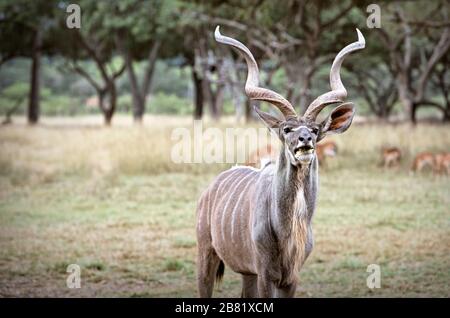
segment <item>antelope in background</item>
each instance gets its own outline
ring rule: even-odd
[[[335,142],[330,140],[331,141],[325,141],[317,144],[316,147],[316,153],[318,161],[320,165],[326,164],[326,157],[335,157],[337,154],[337,149],[338,151],[337,145]]]
[[[272,162],[275,162],[277,157],[278,153],[274,148],[274,147],[269,144],[265,146],[257,149],[250,154],[248,159],[246,163],[245,164],[246,166],[250,166],[258,168],[262,168],[268,164]]]
[[[429,152],[420,152],[422,153],[418,153],[414,159],[411,169],[414,172],[419,172],[427,168],[431,170],[435,170],[435,159],[433,153]]]
[[[436,154],[435,159],[435,172],[439,174],[443,174],[450,175],[450,153],[439,153],[441,154]]]
[[[417,154],[413,162],[411,169],[414,172],[420,172],[426,169],[432,170],[436,174],[445,174],[450,175],[450,153],[442,153],[434,154],[430,152],[422,152]]]
[[[400,164],[401,156],[401,150],[397,147],[383,147],[381,151],[382,155],[382,165],[385,169],[386,168],[397,166]]]
[[[199,293],[201,297],[211,297],[215,280],[220,280],[223,276],[225,264],[238,273],[242,274],[243,284],[242,297],[294,297],[298,281],[297,272],[313,249],[313,239],[311,223],[316,204],[318,181],[318,163],[315,151],[316,143],[328,135],[345,132],[351,124],[354,114],[354,107],[352,103],[344,103],[348,94],[340,79],[340,69],[344,58],[351,52],[364,48],[365,42],[363,35],[357,29],[358,41],[348,45],[338,53],[333,62],[330,73],[331,91],[320,96],[313,101],[302,116],[298,116],[293,107],[285,98],[271,90],[259,87],[259,73],[257,63],[248,48],[235,39],[221,35],[218,26],[215,31],[215,41],[235,47],[245,59],[248,69],[245,91],[249,99],[269,102],[279,109],[284,118],[280,119],[254,108],[260,118],[270,130],[277,134],[282,145],[276,163],[267,165],[259,170],[246,166],[234,167],[221,173],[202,194],[199,200],[197,210],[197,230],[198,252],[197,264]],[[322,123],[316,123],[316,117],[324,107],[335,103],[340,103]]]

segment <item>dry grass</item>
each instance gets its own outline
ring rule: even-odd
[[[180,165],[170,162],[171,132],[174,127],[191,127],[191,118],[147,117],[145,127],[131,128],[127,118],[118,118],[112,128],[102,128],[100,118],[76,119],[44,119],[43,125],[31,128],[20,124],[0,128],[0,296],[171,296],[196,296],[195,271],[195,205],[199,194],[224,165]],[[450,127],[423,125],[412,129],[408,126],[355,125],[344,135],[336,137],[340,152],[321,173],[318,209],[314,220],[315,248],[300,274],[301,282],[297,295],[301,297],[334,296],[426,296],[449,297],[450,269],[450,178],[424,173],[410,176],[409,167],[414,153],[427,150],[438,151],[450,150]],[[378,168],[380,147],[387,144],[399,146],[405,154],[401,167],[391,170]],[[215,294],[222,297],[237,296],[241,293],[239,276],[227,270],[224,282]],[[70,290],[65,285],[67,264],[78,263],[82,269],[82,289]],[[382,289],[371,290],[366,287],[366,266],[373,263],[380,264],[382,273]],[[232,127],[232,120],[227,120],[218,127]]]

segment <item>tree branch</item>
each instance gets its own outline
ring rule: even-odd
[[[416,97],[416,102],[420,101],[424,97],[426,84],[429,76],[431,72],[439,60],[446,54],[450,47],[450,27],[448,27],[443,32],[438,43],[433,50],[433,52],[426,65],[425,69],[422,73],[419,80]]]
[[[149,54],[147,60],[148,65],[147,66],[143,81],[141,91],[141,95],[142,93],[144,100],[148,93],[151,86],[151,82],[153,77],[154,69],[155,64],[161,44],[161,41],[157,40],[156,40],[152,46],[152,47],[149,52]]]
[[[351,3],[334,17],[325,23],[321,25],[322,30],[324,30],[332,26],[347,14],[353,7],[353,2],[349,2]]]

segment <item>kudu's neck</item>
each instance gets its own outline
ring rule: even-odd
[[[288,157],[287,148],[286,150],[283,144],[277,164],[274,183],[273,196],[272,200],[276,207],[273,211],[271,218],[278,233],[289,235],[295,224],[299,221],[304,224],[309,225],[314,211],[317,192],[318,172],[318,166],[316,158],[307,165],[296,166],[292,165]]]

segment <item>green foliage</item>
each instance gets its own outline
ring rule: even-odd
[[[14,112],[17,113],[22,111],[28,94],[29,88],[28,83],[22,82],[17,82],[7,87],[1,91],[0,100],[0,110],[1,114],[5,114],[14,109]]]
[[[268,68],[273,70],[270,87],[284,96],[289,89],[293,101],[297,101],[305,80],[302,70],[313,67],[311,82],[306,91],[311,99],[325,92],[329,87],[328,76],[332,58],[339,49],[355,39],[354,28],[359,27],[365,35],[367,44],[364,52],[350,56],[343,65],[342,76],[351,96],[359,99],[362,95],[350,82],[360,70],[374,70],[367,65],[394,65],[379,32],[364,28],[367,16],[366,7],[371,1],[289,1],[282,4],[272,1],[247,0],[239,1],[141,0],[103,1],[79,0],[83,20],[81,29],[68,29],[65,25],[68,14],[65,9],[70,2],[52,0],[48,1],[0,0],[0,7],[0,73],[0,91],[16,83],[26,83],[30,77],[30,59],[36,34],[40,31],[42,37],[40,87],[47,88],[57,96],[42,100],[46,114],[73,114],[85,111],[77,102],[95,94],[95,86],[105,87],[104,74],[110,75],[121,67],[126,57],[130,58],[136,74],[138,88],[142,88],[151,47],[159,47],[158,58],[150,87],[155,100],[164,107],[150,103],[148,110],[158,113],[187,113],[193,94],[191,68],[197,61],[196,57],[209,55],[230,56],[224,47],[218,48],[211,33],[217,24],[222,24],[224,33],[239,39],[250,47],[261,69],[261,84],[265,83]],[[448,9],[448,2],[440,0],[441,8],[426,2],[391,1],[381,0],[383,32],[394,38],[402,33],[403,27],[395,15],[399,8],[410,21],[442,20],[441,13]],[[412,26],[412,66],[413,88],[421,72],[420,60],[430,56],[444,29]],[[128,112],[132,106],[130,79],[126,72],[117,79],[118,111]],[[88,81],[72,70],[61,72],[61,67],[75,62],[93,79]],[[440,105],[444,105],[441,91],[427,83],[426,99],[434,99],[437,94]],[[377,112],[368,107],[366,101],[362,101],[358,114],[369,115]],[[222,114],[234,114],[234,108],[227,95]],[[390,70],[383,75],[375,74],[374,81],[379,83],[387,76],[395,78]],[[11,104],[11,97],[0,96],[0,108]],[[449,65],[441,62],[434,71]],[[398,50],[404,50],[404,45],[399,41]],[[316,64],[318,56],[325,59]],[[102,73],[98,64],[105,66]],[[406,110],[397,107],[394,112]],[[64,111],[63,106],[71,107]]]
[[[155,71],[154,78],[155,79],[153,88],[154,92],[162,92],[166,94],[172,94],[176,95],[180,97],[187,97],[192,85],[191,82],[191,73],[189,68],[185,67],[172,66],[166,61],[158,61],[156,65]]]
[[[163,93],[159,93],[150,97],[148,103],[147,109],[150,113],[159,114],[191,114],[193,110],[193,106],[190,101],[179,97],[173,94],[167,95]]]
[[[183,269],[184,267],[184,265],[182,261],[175,259],[166,259],[163,265],[163,270],[166,271],[179,271]]]
[[[51,95],[43,99],[41,104],[42,110],[42,114],[50,116],[55,116],[74,115],[78,113],[82,112],[82,109],[80,100],[76,98],[64,95]]]
[[[29,91],[29,84],[24,82],[18,82],[14,84],[10,86],[9,86],[2,91],[2,96],[5,98],[15,100],[24,98],[28,93]]]
[[[133,103],[131,94],[124,94],[120,96],[119,97],[117,101],[117,110],[120,112],[124,112],[126,113],[130,112],[133,106]]]
[[[222,113],[224,115],[234,115],[236,110],[235,107],[235,106],[230,99],[227,99],[224,101]]]
[[[13,84],[19,82],[29,82],[30,65],[31,66],[30,60],[25,58],[16,58],[4,64],[0,67],[0,91]]]

